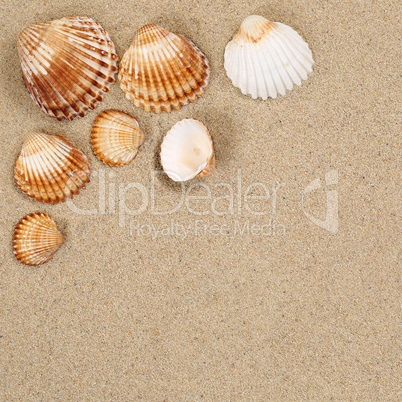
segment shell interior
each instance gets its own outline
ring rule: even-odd
[[[34,266],[44,263],[50,260],[59,247],[62,245],[64,240],[62,235],[58,230],[54,221],[49,215],[42,213],[34,213],[23,217],[16,227],[13,238],[13,243],[14,253],[17,259],[24,264]]]
[[[93,109],[99,101],[103,101],[103,94],[109,91],[110,85],[115,82],[115,75],[117,71],[117,57],[114,46],[107,33],[100,25],[90,18],[86,17],[69,17],[50,22],[33,25],[26,28],[20,33],[17,45],[25,84],[33,100],[50,116],[59,119],[73,119],[79,116],[84,116],[88,110]]]
[[[60,201],[64,202],[68,198],[72,198],[74,194],[78,194],[80,188],[85,188],[85,184],[90,181],[89,177],[91,173],[87,157],[76,147],[64,137],[56,135],[52,136],[41,133],[33,133],[28,135],[24,142],[21,153],[15,165],[15,178],[16,182],[21,189],[32,198],[47,203],[51,202],[56,204]]]
[[[212,172],[214,161],[214,151],[212,138],[207,128],[199,121],[192,119],[186,119],[179,122],[168,132],[163,141],[161,147],[161,162],[164,170],[171,179],[175,181],[186,181],[197,176],[205,176]]]
[[[153,110],[158,113],[165,111],[169,112],[173,109],[179,109],[184,105],[196,101],[198,97],[202,96],[209,82],[210,72],[209,61],[194,43],[182,36],[170,32],[165,29],[154,24],[149,24],[140,28],[132,44],[121,59],[119,75],[120,84],[125,93],[127,98],[132,100],[136,106],[140,106],[149,111]]]
[[[308,75],[312,70],[313,60],[311,51],[306,43],[297,32],[287,25],[277,22],[271,22],[260,16],[249,16],[242,23],[239,31],[226,47],[224,67],[234,86],[241,89],[242,94],[250,95],[255,99],[259,97],[264,99],[277,97],[278,93],[284,95],[287,90],[291,90],[294,84],[301,85],[302,80],[306,80]]]
[[[92,145],[95,153],[100,160],[111,166],[116,166],[125,165],[131,162],[137,154],[139,146],[144,142],[145,138],[144,134],[139,128],[138,121],[126,113],[114,110],[108,110],[101,113],[95,121],[92,130]]]

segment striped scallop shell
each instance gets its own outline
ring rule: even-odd
[[[24,142],[21,153],[15,165],[15,179],[18,185],[28,196],[37,200],[56,204],[60,201],[64,202],[68,198],[72,198],[74,194],[78,194],[80,188],[85,188],[85,184],[90,181],[89,177],[91,173],[87,157],[76,147],[64,137],[57,135],[48,135],[41,133],[33,133],[28,135]]]
[[[215,165],[215,156],[212,138],[206,126],[197,120],[193,119],[185,119],[175,124],[165,137],[161,146],[161,163],[164,170],[169,177],[174,181],[183,182],[193,178],[207,176],[212,173]]]
[[[105,163],[111,166],[118,166],[125,165],[131,162],[137,154],[138,149],[145,139],[143,132],[139,129],[139,125],[136,119],[123,112],[114,110],[108,110],[101,113],[95,120],[92,130],[92,146],[97,157]]]
[[[54,221],[49,215],[42,213],[32,213],[22,218],[15,228],[13,239],[13,247],[16,258],[25,265],[36,266],[49,261],[57,250],[63,243],[64,240],[62,235],[58,230]]]
[[[136,106],[142,106],[147,112],[152,110],[158,113],[162,111],[170,112],[172,108],[178,110],[184,105],[196,101],[198,97],[202,96],[209,82],[210,72],[209,61],[193,42],[180,35],[172,33],[154,24],[148,24],[139,29],[132,44],[121,60],[119,73],[120,85],[125,93],[127,98],[132,100]]]
[[[271,22],[263,17],[254,15],[246,18],[242,23],[239,31],[226,47],[224,67],[234,86],[240,89],[243,94],[250,95],[255,99],[259,97],[265,100],[269,97],[276,98],[278,93],[284,95],[287,90],[291,90],[294,84],[301,85],[302,80],[306,80],[308,75],[312,70],[313,60],[311,51],[306,43],[297,32],[287,25],[277,22]]]
[[[100,25],[90,18],[86,17],[69,17],[50,22],[33,25],[24,29],[19,36],[18,43],[18,50],[25,84],[32,98],[46,114],[59,120],[66,119],[72,120],[78,116],[82,117],[90,110],[94,109],[99,101],[103,100],[104,93],[109,92],[110,85],[115,82],[115,75],[117,71],[117,57],[114,46],[107,33]]]

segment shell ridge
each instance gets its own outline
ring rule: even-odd
[[[197,80],[195,78],[191,70],[192,66],[188,59],[184,57],[186,53],[183,47],[182,49],[181,47],[180,52],[182,54],[182,58],[174,57],[171,58],[172,63],[177,68],[172,68],[180,85],[179,89],[180,92],[175,91],[178,96],[179,94],[178,101],[182,106],[183,105],[193,102],[197,99],[197,97],[193,88],[196,87]],[[182,44],[188,42],[185,38],[177,35],[178,40],[180,40]],[[182,61],[187,61],[187,65]],[[182,78],[180,80],[180,73]],[[191,81],[193,81],[193,86],[191,82]],[[176,53],[174,56],[178,55]],[[178,49],[178,46],[175,47]]]
[[[182,36],[178,35],[181,39],[184,46],[180,49],[183,56],[180,60],[185,67],[189,69],[189,73],[188,76],[193,79],[194,83],[191,87],[193,90],[197,88],[197,84],[205,84],[205,78],[208,77],[209,64],[205,63],[204,59],[206,59],[205,55],[201,51],[194,43]],[[199,73],[196,67],[199,64],[203,64],[205,69],[205,77]],[[195,48],[197,52],[192,55],[190,51],[191,48]],[[183,63],[183,59],[187,62],[188,66]]]
[[[59,199],[64,202],[66,196],[72,199],[72,194],[78,194],[78,188],[83,185],[82,181],[75,181],[73,177],[77,168],[73,161],[71,163],[71,153],[74,152],[74,148],[59,138],[54,138],[51,147],[49,147],[49,155],[46,155],[49,165],[53,167],[53,171],[51,174],[54,179],[57,183],[62,193]],[[57,200],[52,202],[58,203]]]
[[[258,54],[257,53],[257,49],[254,47],[250,48],[252,49],[254,54],[254,59],[258,61],[257,62],[255,66],[257,82],[257,98],[260,97],[265,100],[268,98],[268,84],[267,84],[265,76],[263,67],[261,64],[261,60]]]
[[[163,63],[153,63],[155,64],[155,68],[159,77],[160,86],[158,89],[159,96],[161,99],[160,103],[163,105],[161,107],[165,108],[166,101],[169,99],[169,94],[172,90],[172,88],[165,71]],[[164,57],[163,53],[160,48],[159,48],[155,50],[158,59],[160,59]]]
[[[187,85],[191,91],[191,87],[188,83],[186,75],[180,77],[180,73],[183,73],[180,65],[174,56],[175,56],[175,53],[171,54],[170,52],[170,57],[167,62],[168,62],[174,75],[175,81],[177,85],[174,89],[175,98],[170,98],[173,103],[173,107],[176,109],[177,105],[182,103],[184,105],[187,99],[187,94],[184,87]]]
[[[271,98],[276,99],[278,93],[279,93],[280,89],[278,86],[277,82],[274,78],[275,76],[274,72],[273,67],[271,64],[272,61],[270,57],[268,60],[269,55],[265,54],[265,52],[261,52],[261,54],[267,68],[266,75],[265,73],[266,79],[266,81],[270,83],[268,87],[268,93]]]
[[[177,110],[178,105],[180,101],[179,100],[178,96],[182,96],[182,88],[180,80],[177,76],[177,72],[175,68],[176,65],[174,61],[174,52],[172,55],[170,52],[171,46],[164,46],[162,49],[165,59],[165,66],[168,70],[167,72],[172,89],[172,91],[167,93],[170,101],[169,106],[164,110],[170,112],[172,107]]]
[[[160,78],[158,77],[157,70],[155,63],[152,63],[152,59],[155,58],[154,49],[151,49],[147,62],[145,66],[146,70],[146,74],[148,77],[148,88],[150,88],[149,97],[148,99],[153,103],[158,102],[158,85],[160,82]]]
[[[277,90],[277,94],[284,95],[286,91],[286,86],[281,74],[280,73],[277,63],[275,62],[275,58],[272,52],[263,52],[266,57],[268,58],[273,76],[273,80],[275,84]]]
[[[87,82],[93,85],[100,90],[96,94],[97,97],[102,90],[104,85],[104,84],[96,81],[96,78],[101,78],[103,82],[107,76],[101,71],[96,69],[96,67],[90,64],[91,59],[88,58],[88,54],[86,54],[70,44],[60,46],[55,43],[54,46],[57,49],[60,56],[58,65],[61,65],[61,67],[67,67],[64,74],[68,73],[69,76],[74,76],[70,73],[70,69],[74,69],[74,63],[82,69],[79,73],[84,74],[80,77],[82,78]],[[99,59],[98,66],[105,67]],[[102,76],[96,75],[101,72]],[[74,84],[79,85],[79,81]],[[78,56],[84,56],[82,58]],[[82,71],[84,69],[87,71]]]
[[[62,99],[63,99],[57,91],[52,84],[45,80],[42,74],[37,74],[34,76],[30,75],[31,81],[28,81],[27,77],[24,74],[24,80],[27,85],[28,90],[31,96],[38,105],[48,113],[48,110],[52,117],[56,117],[55,113],[52,109],[52,107],[65,115],[62,111],[63,106]],[[41,88],[41,87],[45,89],[48,96],[45,100],[41,93],[37,91],[37,88]],[[48,103],[49,99],[53,105],[50,107]],[[31,66],[31,62],[28,59],[27,64]]]
[[[285,49],[281,44],[280,39],[280,35],[274,34],[272,36],[272,46],[275,50],[278,58],[279,58],[282,67],[280,70],[284,78],[285,86],[289,90],[293,88],[293,83],[300,85],[301,79],[299,75],[295,70],[293,64],[292,66],[292,61]]]
[[[33,168],[27,170],[31,173],[30,176],[30,180],[33,184],[32,191],[33,189],[33,195],[37,195],[38,197],[41,201],[44,200],[47,204],[48,202],[48,197],[43,197],[47,195],[45,194],[40,190],[43,185],[42,181],[39,175],[40,171],[38,168],[35,158],[33,156],[35,155],[31,155],[28,160],[30,162],[28,166],[29,169],[29,165]]]
[[[180,53],[183,57],[175,58],[176,62],[182,66],[183,74],[187,82],[189,87],[189,91],[184,93],[189,95],[193,94],[190,101],[195,101],[197,97],[196,94],[198,88],[200,88],[201,95],[203,91],[201,84],[205,84],[204,78],[197,70],[196,66],[202,64],[205,70],[205,73],[207,73],[209,66],[204,63],[203,56],[202,52],[189,40],[181,35],[177,35],[181,40],[181,44]],[[190,50],[194,49],[197,51],[191,54]],[[188,95],[187,97],[190,100]]]
[[[17,160],[15,171],[15,179],[18,185],[28,194],[30,198],[41,198],[41,196],[35,177],[32,172],[28,168],[28,166],[25,166],[22,161]],[[21,176],[21,171],[18,170],[21,164],[23,168],[23,179]],[[29,183],[31,183],[31,187],[29,190]]]
[[[46,75],[48,75],[53,78],[54,84],[44,79],[42,74],[36,74],[34,81],[40,83],[33,86],[38,87],[43,86],[46,90],[50,97],[50,98],[63,115],[67,116],[71,115],[71,109],[74,115],[75,111],[70,105],[64,103],[70,100],[69,96],[65,97],[60,92],[62,89],[66,96],[69,91],[61,82],[53,72],[49,71]],[[41,97],[43,99],[43,103],[49,108],[47,100]],[[37,61],[40,62],[40,60]]]
[[[41,191],[42,197],[47,204],[50,200],[55,203],[58,203],[58,195],[61,193],[57,190],[63,191],[66,187],[61,185],[60,181],[57,177],[56,173],[62,176],[62,180],[66,178],[62,169],[60,166],[63,166],[63,162],[57,153],[57,149],[51,138],[41,136],[36,140],[41,143],[42,147],[37,149],[34,155],[32,156],[42,168],[42,172],[35,168],[35,172],[43,173],[46,177],[46,181],[40,180],[43,191]],[[58,188],[53,188],[53,182],[58,182]],[[47,182],[50,185],[51,189],[46,186]],[[45,148],[48,152],[43,152]],[[52,167],[52,171],[48,168]]]
[[[282,53],[278,47],[277,43],[276,38],[271,35],[269,39],[269,45],[271,50],[275,57],[271,57],[274,61],[278,74],[280,77],[284,87],[284,91],[280,94],[284,96],[286,89],[290,90],[293,86],[293,82],[287,70],[284,66],[287,60],[284,60]]]
[[[314,64],[311,51],[309,48],[307,43],[303,41],[298,33],[292,29],[295,39],[296,37],[300,38],[303,43],[306,47],[303,52],[296,46],[293,45],[289,40],[286,35],[281,35],[281,39],[284,44],[288,48],[303,70],[307,73],[312,71],[311,65]],[[302,78],[307,80],[307,74],[305,74],[306,78]]]
[[[258,86],[258,80],[259,76],[258,76],[255,64],[252,60],[252,53],[254,53],[250,50],[254,48],[247,47],[248,52],[248,60],[250,71],[251,69],[253,73],[250,77],[251,93],[253,98],[257,99],[259,95]]]
[[[275,37],[277,46],[281,48],[284,56],[286,57],[286,61],[282,61],[290,66],[288,68],[285,68],[289,75],[291,80],[299,86],[304,78],[307,77],[307,74],[302,75],[294,65],[293,62],[295,62],[299,65],[304,73],[304,69],[299,61],[299,57],[295,53],[293,47],[287,46],[287,44],[283,42],[283,35],[275,33]],[[293,74],[290,72],[293,71]]]
[[[41,180],[43,191],[41,191],[42,197],[45,201],[49,199],[54,202],[57,200],[57,197],[61,192],[56,183],[56,179],[54,174],[49,169],[50,160],[46,158],[46,153],[38,152],[35,156],[39,165],[41,166],[41,172],[45,177],[45,182]],[[50,188],[46,184],[50,184]]]
[[[161,92],[162,104],[162,108],[166,111],[171,112],[170,101],[174,100],[175,96],[176,96],[175,91],[169,78],[169,74],[170,70],[168,66],[166,66],[166,56],[164,53],[164,48],[158,48],[158,57],[162,58],[165,62],[164,64],[162,63],[159,64],[159,71],[161,75],[161,79],[163,87],[160,92]]]
[[[49,82],[48,88],[51,87],[52,89],[52,93],[56,94],[58,102],[59,100],[58,106],[64,115],[67,116],[78,113],[80,108],[74,99],[74,95],[71,90],[71,87],[75,87],[74,79],[71,75],[70,70],[70,66],[66,70],[66,64],[63,64],[60,59],[59,61],[53,61],[53,69],[47,72],[46,76],[47,75],[53,78],[53,84]],[[63,77],[67,82],[65,83],[61,80],[58,79],[58,74],[63,75]],[[67,105],[67,109],[62,105]]]

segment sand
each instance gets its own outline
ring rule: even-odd
[[[400,197],[396,192],[400,181],[397,160],[400,155],[398,132],[400,53],[397,1],[189,1],[42,1],[2,0],[0,6],[1,47],[0,114],[2,144],[0,214],[0,401],[128,401],[137,399],[178,401],[279,400],[401,400],[400,373],[400,269],[398,265]],[[108,31],[121,58],[139,27],[152,21],[192,39],[208,56],[214,73],[204,97],[178,111],[156,115],[132,106],[116,83],[96,110],[73,122],[58,122],[44,115],[27,94],[22,78],[16,47],[17,35],[27,25],[73,15],[90,15]],[[223,49],[237,30],[244,17],[256,13],[292,26],[310,43],[316,63],[308,81],[276,100],[259,101],[242,95],[227,78],[223,66]],[[45,205],[29,199],[14,183],[13,168],[26,134],[37,130],[66,136],[87,154],[93,171],[91,184],[69,204]],[[216,145],[216,172],[181,188],[159,173],[159,148],[164,134],[181,118],[197,118],[209,127]],[[113,107],[134,115],[147,138],[132,164],[119,168],[106,167],[93,155],[89,141],[91,125],[99,112]],[[11,243],[14,227],[21,217],[36,210],[48,213],[55,219],[66,240],[51,262],[37,268],[25,267],[14,258]]]

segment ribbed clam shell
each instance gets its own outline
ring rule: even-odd
[[[111,166],[118,166],[125,165],[131,162],[137,154],[138,149],[145,139],[143,132],[139,129],[139,125],[135,118],[123,112],[114,110],[108,110],[101,113],[95,120],[92,130],[92,146],[97,157],[105,163]]]
[[[214,168],[215,160],[213,141],[208,129],[200,122],[194,119],[184,119],[174,125],[164,138],[161,147],[161,163],[165,172],[172,180],[181,182],[189,180],[195,177],[202,177],[211,174]]]
[[[109,91],[110,85],[115,82],[115,75],[117,71],[117,57],[114,46],[107,33],[100,25],[90,18],[86,17],[69,17],[50,22],[33,25],[24,29],[19,36],[18,43],[18,50],[25,84],[32,98],[46,114],[59,120],[66,119],[71,120],[79,116],[83,117],[89,109],[94,109],[98,102],[103,100],[103,94]]]
[[[119,73],[120,85],[125,93],[127,98],[132,100],[136,106],[141,106],[147,111],[153,110],[158,113],[162,111],[170,112],[172,108],[178,110],[184,105],[196,101],[198,97],[202,96],[209,82],[210,72],[209,61],[193,42],[180,35],[172,33],[161,27],[154,24],[149,24],[140,28],[131,46],[126,52],[121,60]]]
[[[64,137],[57,135],[48,135],[41,133],[33,133],[28,135],[24,142],[21,153],[15,165],[15,179],[19,187],[32,198],[47,203],[51,202],[56,204],[60,201],[64,202],[68,198],[72,198],[74,194],[78,194],[80,188],[85,188],[85,184],[90,181],[89,176],[91,173],[87,157],[76,147]]]
[[[246,18],[242,23],[239,31],[226,47],[224,67],[234,86],[240,89],[243,94],[249,94],[255,99],[259,97],[265,99],[269,97],[276,98],[278,93],[284,95],[286,91],[293,89],[293,84],[301,85],[302,80],[307,80],[307,74],[312,71],[313,60],[312,53],[307,44],[295,30],[284,24],[277,22],[271,22],[263,17],[254,15]]]
[[[24,264],[34,266],[44,263],[50,260],[59,247],[62,245],[64,240],[62,235],[58,230],[54,221],[49,215],[42,213],[32,213],[22,218],[16,227],[13,238],[13,243],[14,253],[17,259]]]

